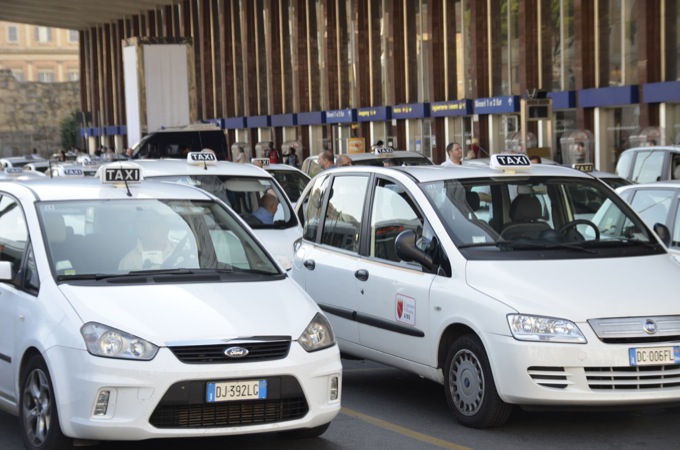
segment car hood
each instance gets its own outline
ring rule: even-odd
[[[310,298],[290,278],[284,280],[243,283],[216,283],[160,284],[138,286],[80,286],[63,284],[59,287],[84,323],[93,321],[108,325],[148,340],[161,347],[171,342],[225,339],[248,336],[290,336],[296,340],[319,310]]]
[[[505,304],[516,312],[556,317],[581,322],[594,318],[667,315],[678,314],[678,298],[677,289],[674,285],[680,273],[680,265],[667,255],[603,259],[520,261],[468,261],[466,268],[467,283],[475,289]]]

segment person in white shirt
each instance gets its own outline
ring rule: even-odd
[[[448,144],[446,148],[447,158],[440,166],[453,166],[462,165],[462,149],[459,143],[454,142]]]

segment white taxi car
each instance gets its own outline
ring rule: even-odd
[[[331,328],[317,306],[261,246],[233,211],[200,189],[168,183],[141,181],[138,167],[125,163],[102,169],[102,179],[81,177],[4,182],[0,188],[0,409],[17,415],[26,449],[64,448],[91,440],[142,440],[152,438],[209,436],[280,431],[306,437],[322,434],[340,410],[341,361]]]
[[[287,196],[271,174],[251,164],[242,164],[217,160],[214,154],[203,152],[192,152],[187,155],[187,159],[135,160],[144,170],[145,178],[182,183],[199,187],[209,192],[226,203],[244,219],[269,251],[285,265],[289,267],[293,257],[295,241],[301,237],[302,229]],[[264,193],[274,193],[278,200],[276,211],[270,223],[263,223],[256,214]]]
[[[532,165],[526,155],[495,155],[490,166],[348,167],[321,173],[313,179],[300,200],[297,211],[304,221],[303,238],[294,258],[292,275],[329,316],[342,353],[398,367],[443,384],[449,407],[460,422],[471,427],[496,427],[507,421],[514,406],[628,406],[680,402],[680,315],[676,285],[680,268],[648,225],[612,190],[593,176],[560,166]],[[572,194],[587,188],[608,213],[598,224],[577,216]],[[607,227],[611,222],[623,225],[617,228]]]

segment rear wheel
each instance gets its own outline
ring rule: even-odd
[[[513,407],[501,400],[497,393],[487,355],[481,342],[477,336],[471,335],[465,335],[456,340],[450,349],[446,360],[445,371],[445,388],[448,405],[460,423],[473,428],[489,428],[503,425],[510,417]]]
[[[46,364],[41,356],[36,355],[31,357],[22,372],[20,398],[20,429],[25,448],[30,449],[51,449],[60,450],[72,448],[72,440],[63,435],[59,423],[58,411],[52,383]]]

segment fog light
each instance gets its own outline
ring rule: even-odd
[[[330,382],[330,399],[331,401],[335,401],[339,399],[339,377],[337,376],[332,376]]]
[[[93,415],[96,416],[105,416],[108,408],[110,396],[110,390],[103,390],[98,393]]]

